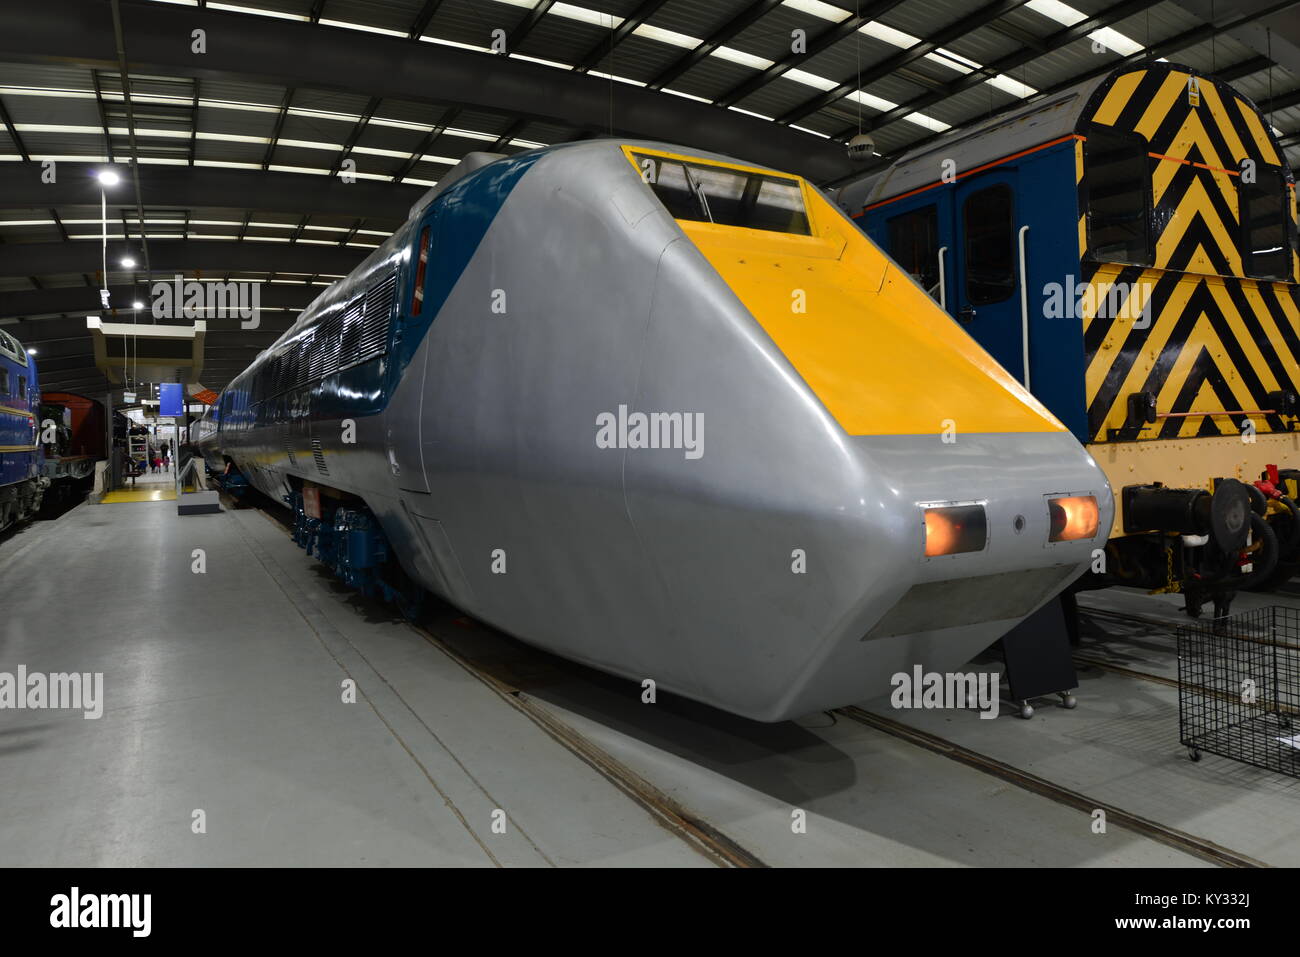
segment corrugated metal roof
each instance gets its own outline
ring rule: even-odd
[[[686,52],[681,48],[633,35],[616,46],[612,55],[606,53],[595,68],[598,72],[609,73],[642,82],[651,82]],[[677,89],[678,85],[674,83],[671,88]]]

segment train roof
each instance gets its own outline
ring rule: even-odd
[[[857,210],[867,204],[892,197],[935,181],[943,158],[960,156],[962,168],[969,169],[1073,133],[1080,117],[1095,90],[1115,74],[1106,74],[1011,111],[993,116],[971,129],[948,134],[931,143],[908,152],[880,173],[872,174],[845,186],[839,193],[839,201],[846,208]]]
[[[0,355],[20,365],[25,366],[29,365],[28,355],[19,341],[7,332],[0,330]]]

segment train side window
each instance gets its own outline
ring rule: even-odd
[[[1015,290],[1015,267],[1013,251],[1013,225],[1012,192],[1007,184],[998,184],[972,193],[965,201],[963,211],[965,238],[965,265],[967,298],[971,305],[990,304],[1009,299]]]
[[[17,394],[18,399],[26,399],[27,395],[27,379],[23,376],[18,376],[17,380],[18,385]]]
[[[429,255],[430,236],[429,225],[422,228],[419,241],[417,266],[413,283],[411,315],[419,315],[422,310],[426,274]],[[345,326],[352,324],[345,318]],[[345,362],[348,352],[344,350]]]
[[[1246,274],[1263,278],[1288,279],[1290,261],[1286,212],[1289,198],[1279,170],[1275,168],[1259,168],[1254,183],[1239,182],[1239,213]]]
[[[937,205],[931,205],[894,217],[888,221],[889,231],[890,253],[897,263],[905,269],[928,291],[936,290],[939,281],[938,270],[938,220]]]
[[[9,370],[0,367],[0,394],[9,394]]]
[[[1084,147],[1087,195],[1088,252],[1097,260],[1150,265],[1152,258],[1149,228],[1150,216],[1150,185],[1149,144],[1141,134],[1120,132],[1105,126],[1095,125],[1089,127]]]

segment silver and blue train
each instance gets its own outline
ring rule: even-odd
[[[1088,566],[1113,521],[1110,486],[1078,441],[824,195],[803,178],[661,143],[578,142],[507,157],[472,153],[412,209],[410,220],[347,277],[324,291],[275,344],[232,381],[194,431],[208,464],[295,506],[295,538],[358,587],[412,604],[426,590],[509,634],[574,660],[759,720],[775,721],[885,694],[895,672],[958,668],[1067,586]]]

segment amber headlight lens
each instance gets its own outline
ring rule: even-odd
[[[925,555],[929,557],[979,551],[984,548],[987,540],[987,524],[984,506],[978,505],[967,505],[927,507],[924,512],[925,530]]]
[[[1075,496],[1049,499],[1050,536],[1049,541],[1053,542],[1078,540],[1092,538],[1097,533],[1099,521],[1099,507],[1095,496]]]

